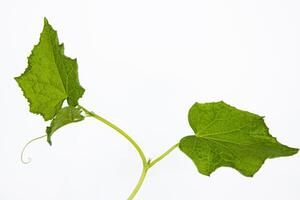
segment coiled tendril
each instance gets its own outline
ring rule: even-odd
[[[28,164],[33,160],[29,157],[27,157],[26,161],[24,158],[24,153],[26,149],[29,145],[30,144],[35,141],[43,138],[47,136],[48,135],[44,135],[39,137],[38,137],[31,140],[26,143],[21,152],[21,162],[24,164]]]

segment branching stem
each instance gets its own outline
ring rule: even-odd
[[[166,152],[159,156],[151,162],[150,161],[149,168],[153,167],[153,166],[164,158],[175,149],[179,146],[179,143],[178,143],[174,145],[166,151]]]
[[[140,189],[144,181],[148,171],[153,166],[164,158],[175,149],[177,148],[179,144],[178,143],[169,148],[168,150],[158,157],[152,161],[148,160],[147,159],[143,151],[140,146],[136,143],[134,139],[131,137],[125,132],[117,126],[111,122],[79,105],[80,108],[84,111],[86,115],[94,118],[109,126],[110,127],[115,130],[123,136],[136,150],[139,155],[143,165],[143,169],[139,179],[135,187],[131,193],[127,200],[133,200],[133,199],[136,195]],[[31,162],[31,158],[28,158],[28,161],[24,160],[24,152],[28,145],[35,141],[43,138],[47,136],[48,135],[44,135],[33,139],[26,143],[22,150],[21,155],[21,161],[25,164],[27,164]]]
[[[128,198],[128,200],[132,200],[135,197],[142,185],[149,169],[165,157],[176,148],[178,147],[178,143],[174,145],[170,148],[164,153],[156,158],[152,162],[148,161],[143,151],[140,146],[136,143],[134,139],[130,137],[127,133],[111,122],[100,116],[95,113],[88,110],[82,106],[79,106],[87,115],[96,119],[102,122],[110,127],[115,130],[127,139],[137,151],[142,161],[143,167],[143,169],[139,179],[135,187],[132,192]]]
[[[138,192],[141,187],[149,169],[164,158],[175,149],[177,148],[179,144],[177,143],[167,150],[166,152],[159,156],[155,159],[152,162],[148,161],[146,166],[143,167],[143,170],[138,182],[129,197],[128,200],[132,200]]]

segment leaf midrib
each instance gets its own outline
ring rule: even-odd
[[[63,83],[61,74],[58,68],[57,60],[55,54],[54,50],[53,43],[50,31],[53,31],[55,35],[55,37],[57,37],[56,35],[56,31],[54,30],[49,30],[50,27],[49,27],[45,30],[47,30],[47,35],[48,41],[51,47],[50,51],[52,55],[54,61],[55,67],[56,70],[60,78],[60,83],[61,83],[63,87],[63,91],[62,91],[65,95],[64,101],[67,98],[68,96],[64,83]],[[49,23],[48,26],[50,26]],[[59,43],[58,46],[59,48]]]
[[[212,141],[217,141],[222,142],[229,143],[237,145],[244,145],[242,146],[248,145],[252,145],[257,143],[246,144],[233,142],[228,140],[225,140],[221,138],[209,137],[212,136],[219,135],[223,135],[231,133],[237,132],[250,126],[254,121],[259,120],[257,119],[255,120],[254,120],[250,122],[245,125],[233,130],[217,132],[209,134],[204,134],[200,135],[196,133],[196,137],[206,139]],[[248,133],[247,135],[251,137]]]

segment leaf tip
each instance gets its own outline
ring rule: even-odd
[[[292,148],[293,150],[292,151],[292,155],[296,154],[300,151],[299,150],[298,148]]]
[[[52,128],[51,127],[47,127],[46,130],[47,137],[47,141],[50,146],[52,146],[51,136],[52,134]]]
[[[47,137],[47,141],[50,146],[52,146],[52,142],[50,138],[49,140]]]
[[[48,25],[49,23],[46,17],[44,17],[44,25]]]
[[[19,86],[19,82],[20,76],[15,76],[17,77],[13,77],[13,78],[17,83]]]
[[[199,169],[198,168],[198,172],[203,175],[209,177],[211,177],[212,172],[205,172]]]

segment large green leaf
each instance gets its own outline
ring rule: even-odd
[[[82,112],[80,108],[76,108],[71,106],[67,107],[65,107],[60,110],[52,121],[50,126],[46,129],[47,136],[47,140],[50,145],[52,145],[51,137],[55,131],[65,125],[75,122],[82,121],[84,118],[85,117],[81,115],[81,111]]]
[[[72,59],[64,55],[64,48],[63,44],[59,44],[57,33],[51,26],[45,17],[44,22],[44,27],[40,37],[39,43],[34,47],[31,54],[28,59],[28,67],[22,75],[16,78],[16,80],[23,91],[24,95],[28,100],[30,104],[30,111],[34,113],[41,114],[45,120],[53,119],[57,112],[61,109],[63,102],[67,99],[68,104],[71,106],[77,106],[79,97],[82,97],[84,90],[80,85],[78,77],[78,68],[76,59]]]
[[[195,103],[191,108],[188,116],[190,125],[195,133],[195,135],[188,136],[181,139],[179,147],[195,164],[199,172],[205,175],[209,175],[219,167],[225,166],[234,168],[246,176],[253,176],[260,168],[266,159],[284,156],[289,156],[298,152],[298,149],[292,148],[281,144],[273,137],[269,133],[269,131],[262,117],[255,114],[237,109],[223,102],[218,102],[214,103]]]

